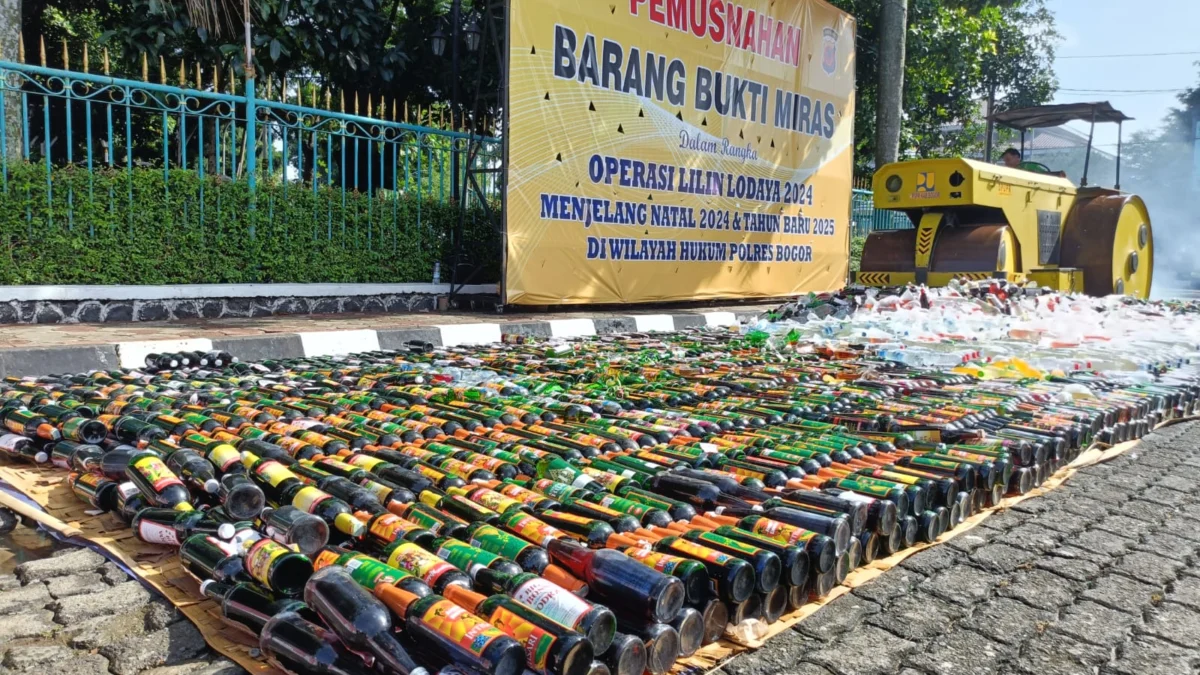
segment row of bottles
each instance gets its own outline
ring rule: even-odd
[[[447,349],[422,344],[346,357],[243,363],[230,358],[160,368],[161,354],[144,370],[0,380],[0,456],[60,468],[81,500],[126,521],[143,541],[178,548],[182,563],[230,622],[247,630],[276,665],[293,673],[419,672],[449,667],[506,675],[528,670],[547,675],[666,673],[676,661],[731,631],[747,638],[814,598],[826,595],[855,568],[938,536],[983,508],[1034,488],[1093,442],[1136,437],[1163,420],[1192,414],[1200,387],[1190,369],[1171,370],[1152,383],[1123,384],[1088,372],[1057,381],[988,379],[881,363],[865,351],[767,352],[730,333],[698,331],[667,336],[631,335],[552,345],[533,343]],[[1083,386],[1089,397],[1065,395]]]

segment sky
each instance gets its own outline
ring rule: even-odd
[[[1170,108],[1177,105],[1176,92],[1136,93],[1111,90],[1177,90],[1197,85],[1200,76],[1200,0],[1048,0],[1048,7],[1055,13],[1058,30],[1062,35],[1055,64],[1060,90],[1053,102],[1060,103],[1106,100],[1135,120],[1124,125],[1125,139],[1134,131],[1156,129]],[[1116,150],[1117,130],[1115,125],[1097,125],[1095,143],[1110,153]],[[1164,52],[1195,52],[1187,55],[1093,58],[1097,56],[1160,53]],[[1070,127],[1087,134],[1088,124],[1074,122]],[[1107,90],[1086,92],[1070,90]]]

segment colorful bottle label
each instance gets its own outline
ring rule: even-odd
[[[480,656],[492,641],[504,635],[502,631],[480,618],[470,613],[448,600],[442,599],[431,606],[421,618],[421,621],[433,630],[448,638],[474,655]]]
[[[260,478],[273,487],[278,487],[281,483],[290,478],[296,478],[295,474],[280,462],[273,460],[268,460],[258,466],[254,471]]]
[[[410,575],[406,572],[366,556],[356,556],[345,562],[344,566],[354,580],[360,585],[372,590],[378,585],[392,585]]]
[[[156,456],[146,456],[133,463],[132,467],[145,479],[155,492],[160,492],[173,485],[182,485],[182,481],[173,473],[161,459]]]
[[[382,460],[365,454],[355,454],[347,458],[347,462],[353,466],[373,472],[379,465],[387,463]]]
[[[524,504],[517,500],[505,496],[495,491],[487,489],[481,489],[473,492],[471,496],[471,500],[497,513],[504,513],[513,508],[521,508]]]
[[[392,566],[409,572],[425,581],[428,585],[433,586],[441,576],[456,569],[455,567],[429,552],[410,542],[405,542],[396,547],[389,556],[387,563]]]
[[[239,451],[231,445],[227,444],[220,444],[213,447],[208,453],[208,458],[217,469],[219,473],[225,473],[241,461],[241,455]]]
[[[643,563],[644,564],[665,574],[672,574],[683,559],[667,554],[655,552],[649,549],[637,547],[630,547],[622,551],[628,556]]]
[[[271,588],[269,573],[275,560],[286,554],[293,553],[292,550],[268,538],[264,538],[257,541],[246,554],[244,566],[248,574],[267,588]]]
[[[723,565],[734,559],[728,555],[707,547],[699,545],[684,539],[676,539],[670,544],[670,548],[691,557],[698,559]]]
[[[417,524],[393,514],[383,514],[373,520],[368,531],[378,539],[385,542],[394,542],[408,532],[422,528]]]
[[[300,510],[312,514],[321,502],[331,497],[331,495],[315,487],[307,486],[297,491],[292,501],[292,505]]]
[[[447,539],[438,547],[437,556],[445,560],[459,569],[467,572],[470,576],[474,577],[480,569],[488,567],[492,563],[500,559],[500,557],[485,550],[451,539]]]
[[[761,550],[755,547],[724,536],[709,532],[703,532],[698,536],[701,541],[750,555],[757,554]]]
[[[544,547],[552,540],[562,538],[565,534],[549,524],[531,516],[518,512],[504,522],[507,528],[528,540]]]
[[[548,479],[540,479],[534,482],[534,489],[550,498],[558,500],[571,495],[577,491],[577,489],[563,483]]]
[[[511,595],[516,601],[567,627],[574,628],[579,620],[592,609],[591,605],[567,590],[545,579],[536,578],[529,580],[513,591]]]
[[[524,505],[533,506],[545,501],[546,498],[532,491],[513,484],[502,484],[497,491],[506,496],[517,500]]]
[[[527,665],[536,672],[546,672],[546,667],[550,651],[556,639],[555,636],[505,607],[497,607],[489,618],[489,622],[499,628],[522,644],[526,652]]]
[[[387,485],[370,480],[364,480],[359,484],[373,494],[380,502],[385,503],[390,500],[393,489]]]
[[[474,530],[469,543],[474,546],[514,561],[525,550],[533,545],[491,526],[480,526]]]
[[[805,529],[765,518],[759,518],[753,525],[751,529],[753,533],[761,535],[778,542],[790,545],[795,545],[810,538],[813,534]]]

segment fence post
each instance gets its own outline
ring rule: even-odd
[[[249,194],[250,226],[249,233],[251,240],[256,238],[256,162],[257,156],[255,78],[248,73],[245,83],[246,107],[246,122],[245,127],[246,141],[245,162],[247,174],[247,182]]]

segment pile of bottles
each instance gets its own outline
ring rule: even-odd
[[[225,350],[204,352],[196,351],[165,353],[150,353],[144,358],[145,372],[153,373],[191,367],[219,369],[237,362],[239,360]]]
[[[1018,356],[1036,369],[1049,372],[1089,371],[1154,373],[1200,357],[1200,301],[1148,301],[1119,296],[1101,298],[1064,294],[1041,288],[1025,288],[994,280],[972,282],[955,282],[944,288],[851,289],[833,294],[814,295],[786,304],[769,313],[754,329],[768,334],[774,344],[790,334],[805,342],[870,345],[881,358],[912,366],[940,368]]]
[[[419,673],[455,670],[493,675],[666,674],[674,663],[727,634],[749,639],[809,600],[826,595],[855,568],[938,536],[1006,495],[1028,492],[1092,443],[1136,439],[1161,421],[1194,413],[1200,382],[1196,370],[1177,367],[1134,382],[1085,371],[1041,378],[1011,364],[998,378],[920,368],[876,357],[872,349],[802,345],[773,349],[737,332],[706,330],[664,335],[633,335],[441,349],[425,344],[350,356],[242,363],[226,355],[184,366],[158,354],[146,369],[0,380],[0,457],[59,467],[79,499],[125,520],[141,540],[171,547],[230,623],[245,630],[274,664],[292,673]]]

